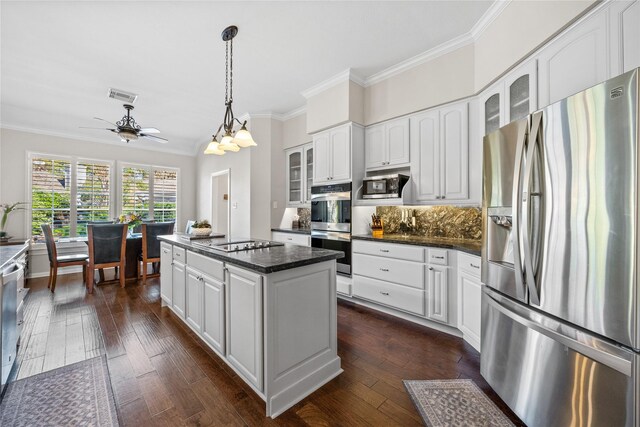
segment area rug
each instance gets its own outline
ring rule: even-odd
[[[484,394],[472,380],[464,379],[460,380],[404,380],[404,384],[427,427],[464,426],[514,426],[511,422],[491,400]]]
[[[10,383],[0,406],[0,423],[3,427],[40,426],[119,426],[113,393],[109,377],[106,356],[103,355]]]

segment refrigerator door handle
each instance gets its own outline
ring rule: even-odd
[[[538,134],[542,117],[542,113],[538,112],[532,116],[532,120],[531,129],[529,133],[529,143],[527,149],[527,153],[522,194],[517,204],[521,206],[522,216],[522,220],[519,228],[522,234],[524,261],[525,279],[529,292],[530,302],[536,305],[540,305],[540,294],[535,279],[535,272],[533,264],[532,243],[532,239],[529,234],[530,230],[530,224],[531,189],[534,164],[534,158],[539,139]],[[540,197],[540,194],[536,194],[535,197]],[[541,215],[538,211],[537,216]],[[540,238],[536,235],[535,238]]]
[[[622,349],[597,338],[589,336],[574,328],[528,310],[532,314],[533,320],[517,312],[522,310],[519,306],[503,297],[485,291],[487,298],[487,303],[493,308],[514,321],[550,338],[555,341],[589,358],[605,365],[629,377],[633,374],[633,366],[635,355],[632,351]]]
[[[515,275],[516,287],[516,294],[518,298],[524,300],[526,294],[525,290],[523,266],[520,232],[521,204],[520,203],[522,168],[522,163],[524,159],[525,143],[527,136],[527,126],[522,126],[517,135],[515,165],[514,172],[512,201],[513,205],[512,214],[512,232],[513,251]]]

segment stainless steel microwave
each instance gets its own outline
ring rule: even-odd
[[[365,177],[363,181],[362,199],[375,199],[400,198],[402,194],[402,191],[409,178],[407,175],[399,174],[390,175],[371,177]]]

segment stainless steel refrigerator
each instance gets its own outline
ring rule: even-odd
[[[530,426],[640,426],[640,291],[640,256],[639,85],[640,69],[636,69],[560,101],[484,137],[484,155],[482,277],[484,282],[482,300],[481,374],[519,417]]]

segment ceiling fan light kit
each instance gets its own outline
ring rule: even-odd
[[[241,122],[235,117],[232,110],[233,94],[233,38],[238,34],[238,28],[235,26],[229,26],[222,31],[222,40],[226,43],[225,68],[225,106],[226,108],[223,122],[220,126],[205,150],[203,154],[209,154],[224,155],[226,151],[237,152],[241,149],[257,145],[246,127],[247,121]],[[234,126],[237,122],[241,127],[238,131],[234,131]],[[220,134],[222,130],[224,135],[218,144],[217,138]]]
[[[136,123],[135,119],[131,115],[131,111],[135,108],[129,104],[123,104],[127,114],[120,120],[115,123],[96,117],[93,118],[108,123],[115,128],[103,128],[81,127],[82,128],[107,130],[117,134],[123,142],[129,143],[130,141],[134,141],[140,138],[145,138],[156,142],[167,143],[169,140],[150,134],[159,133],[161,132],[155,128],[143,128]]]

